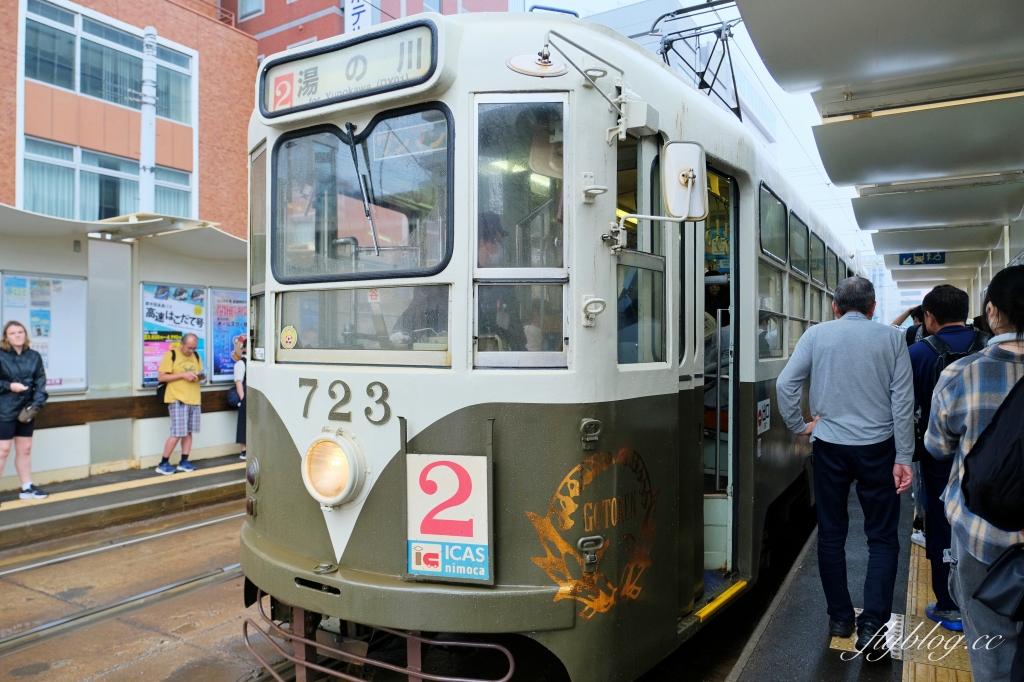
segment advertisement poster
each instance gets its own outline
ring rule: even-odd
[[[204,368],[208,367],[208,355],[206,351],[207,326],[206,321],[206,291],[204,287],[148,284],[142,284],[143,383],[146,387],[156,387],[159,364],[167,350],[179,347],[182,337],[188,333],[194,333],[198,338],[197,350],[203,363]]]
[[[235,361],[231,357],[236,339],[241,339],[244,344],[247,334],[247,299],[245,291],[210,289],[210,320],[212,344],[212,379],[215,383],[232,381]]]
[[[28,331],[31,347],[42,355],[47,377],[47,390],[51,393],[86,391],[87,285],[86,280],[15,274],[5,274],[2,278],[2,324],[14,320],[20,322]]]

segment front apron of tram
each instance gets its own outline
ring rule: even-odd
[[[848,501],[851,484],[856,481],[857,495],[863,511],[869,554],[864,589],[864,608],[858,622],[886,623],[891,616],[899,553],[898,526],[900,511],[900,501],[892,475],[896,454],[894,437],[880,443],[865,445],[839,445],[815,439],[813,446],[814,485],[818,519],[818,557],[820,576],[830,616],[837,621],[855,622],[855,613],[848,587],[845,547],[849,526]]]

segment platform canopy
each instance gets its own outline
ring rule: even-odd
[[[957,253],[944,262],[899,269],[899,260],[884,259],[897,282],[927,283],[918,273],[926,267],[935,281],[967,279],[979,296],[991,272],[1019,261],[1024,253],[1024,136],[1020,132],[1024,110],[1024,4],[1015,0],[993,0],[981,3],[872,0],[853,2],[834,0],[736,0],[747,29],[773,78],[789,93],[811,93],[823,122],[812,130],[825,168],[835,185],[856,186],[859,196],[852,201],[859,228],[871,231],[876,253],[887,255],[927,252]]]

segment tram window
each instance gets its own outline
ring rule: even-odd
[[[790,277],[789,282],[789,312],[791,317],[806,319],[806,308],[805,301],[807,285],[794,277]]]
[[[833,295],[826,295],[825,306],[825,320],[832,320],[836,319],[835,314],[833,308]]]
[[[807,330],[808,324],[806,321],[794,320],[790,320],[789,353],[792,354],[795,348],[797,343],[802,335]]]
[[[732,198],[732,180],[709,170],[707,175],[708,181],[709,213],[704,222],[704,236],[705,244],[704,265],[705,273],[713,272],[719,275],[728,275],[731,271],[731,263],[730,242],[733,211]],[[704,310],[711,311],[707,305]]]
[[[444,110],[427,107],[416,112],[383,117],[356,135],[352,147],[341,129],[286,137],[274,152],[275,203],[272,252],[276,277],[287,282],[338,280],[387,277],[396,274],[428,274],[440,270],[450,256],[450,186],[451,174],[450,123]],[[373,220],[367,220],[364,211],[364,189]]]
[[[758,300],[760,309],[779,313],[783,312],[783,272],[761,261],[758,266]]]
[[[812,286],[810,292],[809,319],[814,322],[818,322],[822,321],[822,310],[823,300],[822,296],[823,292],[819,288]]]
[[[448,315],[449,285],[423,285],[374,288],[290,291],[280,294],[280,332],[291,326],[296,336],[286,347],[283,339],[279,339],[280,350],[373,350],[446,351],[448,347]]]
[[[525,352],[529,353],[562,352],[564,332],[563,289],[562,284],[480,284],[477,288],[477,353]]]
[[[800,337],[807,328],[807,316],[806,297],[808,285],[791,275],[789,281],[789,311],[790,315],[789,332],[789,351],[791,354]]]
[[[810,273],[812,278],[824,286],[826,281],[825,274],[825,248],[823,240],[816,235],[812,234],[810,241]]]
[[[252,348],[251,355],[253,360],[263,360],[265,356],[264,334],[265,312],[265,295],[259,295],[251,297],[250,306],[250,313],[249,328]]]
[[[639,213],[638,206],[638,188],[639,142],[636,138],[628,137],[617,143],[616,172],[616,222],[624,215]],[[626,219],[623,224],[626,231],[627,242],[626,248],[632,250],[639,250],[638,222],[634,219]]]
[[[796,270],[804,274],[809,274],[808,269],[808,237],[809,231],[807,225],[792,212],[790,215],[790,264]]]
[[[252,158],[250,177],[250,242],[251,286],[265,283],[266,261],[266,153],[265,148]]]
[[[761,261],[758,268],[758,281],[759,327],[758,336],[759,358],[776,358],[782,356],[782,339],[785,316],[773,313],[783,313],[783,272]]]
[[[563,106],[561,102],[515,102],[511,103],[480,103],[478,114],[478,268],[560,268],[564,267],[563,128]]]
[[[616,268],[618,289],[617,302],[617,360],[619,364],[633,364],[665,361],[664,347],[665,343],[664,318],[665,311],[664,272],[620,263]]]
[[[835,253],[829,248],[826,263],[827,289],[834,290],[838,283],[837,279],[838,267],[838,259]]]
[[[786,260],[787,248],[786,207],[784,203],[773,194],[763,183],[760,189],[760,210],[759,223],[761,247],[762,251],[784,263]]]

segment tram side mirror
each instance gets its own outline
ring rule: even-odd
[[[704,148],[696,142],[672,141],[665,144],[662,151],[662,179],[665,210],[668,216],[689,221],[699,221],[705,219],[708,212],[706,161]]]

